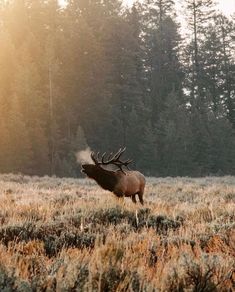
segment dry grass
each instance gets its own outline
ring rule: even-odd
[[[171,291],[234,291],[235,283],[235,177],[194,179],[184,178],[148,179],[144,207],[132,203],[130,199],[120,202],[110,193],[103,191],[91,181],[85,180],[28,177],[24,176],[0,175],[0,291]]]

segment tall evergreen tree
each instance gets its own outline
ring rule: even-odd
[[[203,66],[200,57],[201,53],[200,49],[200,45],[203,38],[202,37],[205,33],[205,26],[212,21],[215,10],[214,2],[211,0],[185,0],[188,17],[188,26],[192,34],[192,38],[189,49],[190,59],[189,57],[190,67],[191,65],[189,72],[187,72],[189,77],[188,81],[189,83],[189,89],[191,97],[191,103],[193,107],[193,110],[198,110],[202,113],[205,112],[206,105],[205,104],[206,102],[202,82],[202,78]]]
[[[235,24],[234,20],[230,20],[223,15],[218,15],[216,18],[217,35],[219,31],[219,36],[222,47],[222,52],[221,56],[222,56],[223,71],[222,84],[222,92],[223,98],[227,111],[227,117],[235,130],[235,62],[234,58],[235,42],[235,37],[234,33],[235,29]]]
[[[32,170],[32,160],[33,162],[32,148],[27,129],[20,108],[19,100],[17,96],[11,97],[11,105],[7,121],[7,129],[9,134],[8,136],[9,140],[5,142],[7,142],[8,152],[9,156],[7,158],[7,171],[18,172],[22,172],[30,174]]]
[[[178,55],[178,48],[180,40],[177,23],[174,18],[174,1],[159,1],[153,0],[151,1],[147,1],[145,16],[147,26],[144,33],[146,40],[146,45],[148,54],[146,59],[146,63],[149,83],[148,88],[149,88],[152,105],[153,121],[158,122],[160,112],[164,109],[166,97],[173,90],[179,91],[182,80],[182,72],[180,66]]]

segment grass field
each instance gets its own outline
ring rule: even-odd
[[[18,175],[0,175],[0,291],[208,291],[235,291],[235,177],[214,178],[210,177],[199,179],[184,178],[148,179],[145,195],[145,205],[134,205],[128,197],[121,203],[110,193],[102,190],[94,182],[83,179],[34,178]]]

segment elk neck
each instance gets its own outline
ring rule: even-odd
[[[95,173],[94,177],[95,181],[104,189],[106,190],[113,191],[118,181],[118,178],[115,172],[106,170],[101,168]]]

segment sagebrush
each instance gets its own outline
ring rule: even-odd
[[[91,181],[79,179],[38,178],[19,175],[0,175],[0,182],[0,291],[233,291],[235,283],[235,177],[193,179],[189,178],[168,178],[164,179],[148,178],[144,206],[134,204],[128,199],[121,203],[110,193],[104,191]]]

